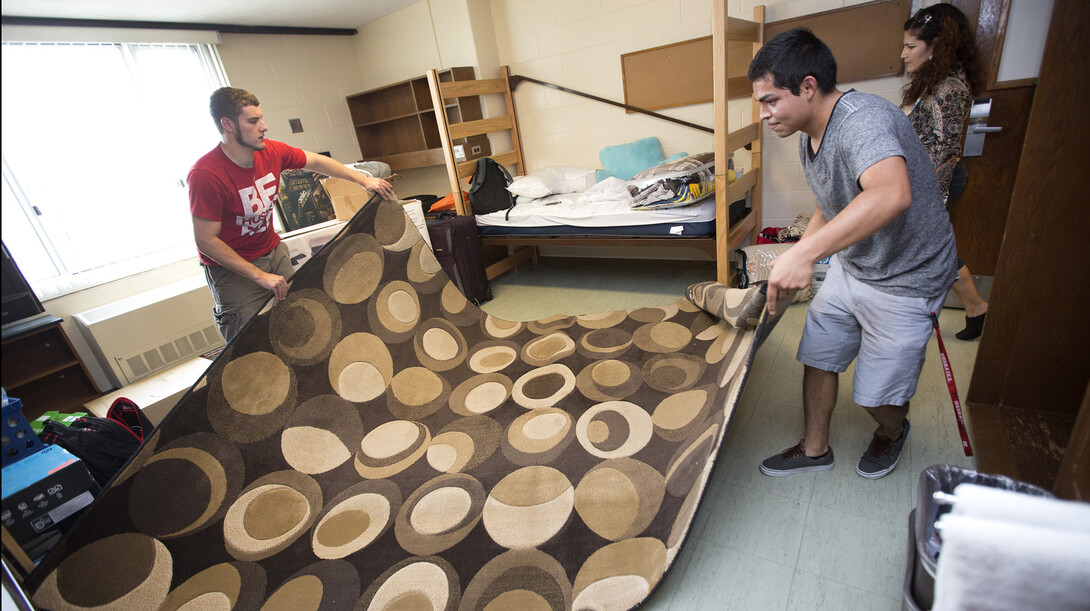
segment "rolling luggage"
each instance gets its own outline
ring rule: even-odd
[[[490,286],[483,263],[480,240],[474,216],[469,215],[461,216],[451,213],[441,213],[438,217],[428,218],[426,222],[435,255],[442,266],[460,291],[472,302],[478,305],[492,298]]]

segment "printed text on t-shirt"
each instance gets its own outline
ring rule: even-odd
[[[262,178],[255,180],[254,186],[239,189],[244,215],[236,218],[236,224],[241,227],[241,235],[246,236],[266,231],[269,227],[272,215],[272,199],[275,195],[278,187],[277,181],[271,171]]]

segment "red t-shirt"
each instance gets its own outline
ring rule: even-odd
[[[218,145],[194,164],[188,175],[190,210],[193,216],[221,222],[220,238],[246,260],[251,261],[268,253],[278,245],[280,240],[273,227],[273,212],[281,171],[302,168],[307,163],[304,150],[280,142],[265,139],[266,149],[255,152],[253,168],[240,167],[228,158]],[[219,265],[203,253],[199,253],[200,262],[210,265]]]

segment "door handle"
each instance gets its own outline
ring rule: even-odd
[[[973,101],[970,110],[968,124],[969,128],[966,134],[962,157],[981,156],[986,134],[992,134],[1001,132],[1003,127],[992,127],[987,125],[991,109],[991,98],[978,98]]]

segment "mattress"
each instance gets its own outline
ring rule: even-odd
[[[495,225],[487,226],[478,226],[478,232],[481,237],[613,237],[621,238],[628,237],[687,237],[692,238],[713,236],[715,231],[715,220],[710,221],[673,223],[601,227],[560,226],[522,227],[507,227]]]
[[[587,215],[588,208],[580,208],[573,203],[578,193],[539,199],[538,204],[528,205],[516,213],[513,208],[510,220],[505,220],[503,212],[476,216],[480,237],[544,237],[548,236],[567,237],[709,237],[715,235],[715,201],[710,200],[691,206],[653,210],[619,210],[594,216]],[[729,221],[732,226],[740,221],[750,210],[746,199],[740,199],[729,206]],[[575,209],[583,213],[579,218],[567,218],[553,211],[557,208],[562,212]],[[550,200],[560,200],[554,205],[541,204]]]
[[[616,178],[608,178],[579,193],[556,194],[533,199],[517,198],[514,206],[508,210],[475,216],[481,237],[673,237],[692,238],[714,236],[716,221],[716,204],[711,191],[704,188],[694,190],[689,183],[674,185],[669,205],[660,207],[650,201],[644,191],[649,186],[659,185],[663,179],[676,180],[688,166],[695,164],[698,171],[707,170],[708,163],[698,164],[705,156],[690,156],[681,161],[652,168],[642,180],[622,181]],[[745,214],[747,204],[744,199],[730,206],[731,223]],[[682,200],[699,199],[691,204]],[[643,200],[642,207],[634,205]]]
[[[511,210],[475,216],[483,236],[486,229],[495,227],[509,229],[574,227],[583,228],[635,227],[657,225],[674,225],[711,223],[714,227],[715,213],[715,203],[712,198],[693,205],[666,209],[634,210],[626,200],[589,201],[580,194],[573,193],[528,200],[518,199]],[[602,233],[596,230],[589,233]]]

